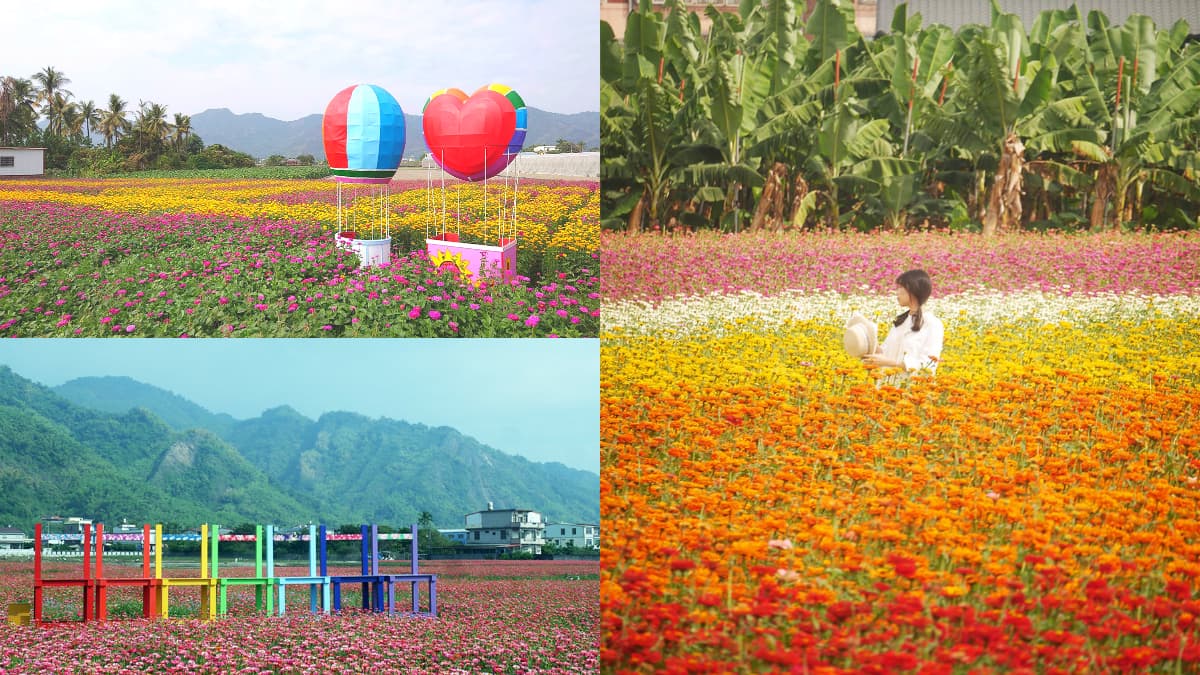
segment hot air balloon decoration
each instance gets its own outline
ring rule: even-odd
[[[479,89],[469,96],[460,89],[443,89],[431,95],[423,107],[422,120],[425,141],[433,161],[441,170],[439,196],[432,173],[427,174],[428,205],[431,216],[426,223],[427,251],[435,264],[452,266],[464,276],[477,281],[486,276],[509,278],[515,275],[517,247],[516,211],[519,176],[510,165],[522,150],[527,130],[527,107],[515,89],[501,84],[490,84]],[[446,195],[445,174],[470,183],[483,183],[483,214],[464,214]],[[464,217],[496,223],[496,240],[483,243],[461,242],[461,227]],[[493,189],[488,180],[503,173],[505,179],[498,189]],[[447,220],[456,224],[455,231],[450,231]]]
[[[327,160],[337,186],[338,221],[335,242],[339,247],[356,252],[364,266],[388,264],[390,260],[390,183],[402,158],[405,142],[404,114],[397,100],[383,88],[372,84],[358,84],[346,88],[336,94],[325,109],[322,125],[323,142]]]

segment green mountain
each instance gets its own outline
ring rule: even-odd
[[[270,487],[268,478],[215,435],[207,432],[175,432],[144,408],[117,414],[86,409],[56,395],[51,389],[32,383],[0,365],[0,484],[4,485],[4,499],[0,500],[0,522],[25,525],[47,515],[77,515],[115,522],[121,519],[198,524],[203,521],[231,522],[291,522],[299,514],[318,514],[316,507]]]
[[[197,428],[209,429],[222,436],[235,425],[236,420],[228,414],[216,414],[174,393],[142,383],[127,377],[106,376],[77,378],[52,389],[55,393],[80,406],[100,411],[122,413],[139,407],[150,410],[171,428],[179,431]]]
[[[215,108],[191,115],[191,129],[207,144],[219,144],[261,158],[276,154],[291,157],[309,153],[320,161],[325,157],[322,136],[322,114],[312,114],[293,121],[283,121],[257,113],[236,114],[226,108]],[[553,145],[560,139],[584,144],[586,149],[599,147],[599,112],[564,114],[549,112],[531,106],[528,110],[528,131],[524,146]],[[405,158],[418,159],[429,151],[424,141],[421,115],[405,113]]]
[[[235,467],[241,477],[254,470],[253,492],[263,498],[264,491],[285,496],[311,515],[286,521],[318,518],[330,523],[375,521],[399,526],[415,521],[422,511],[429,511],[440,527],[462,527],[466,513],[484,509],[490,501],[498,508],[527,508],[536,510],[552,521],[599,522],[599,475],[553,463],[538,463],[495,450],[449,427],[434,428],[385,418],[373,419],[347,412],[328,413],[313,421],[286,405],[268,410],[258,417],[239,421],[212,413],[172,393],[126,378],[79,378],[58,387],[54,392],[79,403],[103,401],[106,413],[95,412],[74,430],[81,440],[108,457],[117,457],[139,475],[203,505],[235,509],[241,504],[236,482],[224,481],[224,490],[204,490],[171,477],[184,466],[209,475],[222,466]],[[52,395],[41,407],[63,404],[62,399]],[[209,457],[229,451],[214,465]],[[160,420],[175,419],[168,429]]]

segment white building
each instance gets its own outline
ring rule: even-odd
[[[0,527],[0,551],[13,551],[22,550],[26,552],[32,552],[33,548],[33,539],[27,536],[23,530],[19,528],[7,527]]]
[[[575,549],[598,550],[600,546],[599,526],[595,524],[557,523],[549,523],[545,525],[544,536],[547,543],[553,543],[561,547],[566,546],[569,542]]]
[[[45,148],[9,147],[0,147],[0,177],[7,176],[44,176],[44,160]]]
[[[467,530],[459,528],[461,529],[439,529],[438,532],[456,544],[466,544],[468,540],[468,534]]]
[[[519,551],[540,554],[545,541],[543,536],[544,520],[539,512],[521,509],[510,509],[494,510],[490,501],[488,510],[472,513],[465,516],[467,536],[466,545],[470,548],[487,548],[511,552]]]

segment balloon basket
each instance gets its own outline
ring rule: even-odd
[[[340,233],[335,236],[335,245],[344,250],[355,252],[359,257],[362,267],[385,265],[390,263],[391,238],[375,239],[359,239],[352,237],[346,237]]]
[[[514,278],[516,273],[517,244],[515,239],[506,238],[501,240],[497,246],[464,243],[459,241],[456,233],[447,233],[426,238],[428,256],[432,257],[441,254],[449,255],[463,261],[473,280],[485,277],[500,278],[507,280]]]

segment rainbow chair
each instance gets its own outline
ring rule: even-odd
[[[212,576],[209,575],[208,538],[210,529],[208,524],[201,524],[200,535],[201,553],[199,578],[187,577],[174,578],[162,576],[162,527],[159,523],[155,528],[155,577],[161,581],[159,588],[160,595],[158,605],[162,618],[169,618],[169,592],[172,587],[193,587],[198,589],[200,602],[200,618],[211,620],[216,617],[218,579],[216,578],[217,566],[215,558],[212,562]],[[212,527],[212,546],[216,550],[219,534],[218,528]]]
[[[335,611],[341,609],[341,584],[346,583],[360,583],[362,590],[362,608],[382,612],[387,580],[377,573],[377,552],[378,548],[377,525],[361,525],[361,575],[329,575],[327,567],[326,527],[322,524],[319,529],[320,567],[321,575],[329,578],[332,589],[332,607]],[[375,564],[371,566],[368,547],[375,548]]]
[[[93,543],[90,524],[82,524],[83,573],[81,577],[58,578],[48,579],[43,577],[42,566],[42,536],[43,526],[38,522],[35,526],[34,557],[34,585],[33,618],[34,626],[52,622],[43,618],[44,590],[48,588],[69,587],[78,587],[82,592],[82,622],[86,623],[94,617],[93,600],[96,594],[97,580],[91,574],[91,554]],[[102,525],[97,525],[98,531],[102,533]]]
[[[430,574],[421,574],[419,570],[418,539],[418,525],[414,523],[411,527],[411,574],[389,574],[387,587],[389,596],[388,601],[389,614],[393,612],[395,607],[395,588],[402,583],[411,583],[411,614],[418,616],[427,616],[435,619],[437,615],[437,576]],[[429,609],[425,612],[420,611],[420,583],[426,583],[428,587]],[[375,564],[377,569],[377,560]]]
[[[103,621],[107,619],[107,596],[109,587],[133,586],[142,588],[142,618],[154,618],[157,614],[157,602],[161,580],[150,575],[150,552],[151,546],[150,525],[144,523],[142,537],[142,577],[123,577],[105,578],[103,574],[103,524],[96,524],[96,599],[95,606],[96,620]]]
[[[255,586],[255,606],[260,613],[264,611],[269,617],[273,612],[273,596],[276,580],[271,573],[263,577],[263,526],[257,525],[255,535],[255,577],[218,577],[218,537],[214,537],[212,556],[212,576],[218,579],[219,597],[218,613],[223,616],[227,614],[227,592],[229,586]],[[268,525],[266,531],[267,540],[273,540],[273,525]]]
[[[316,525],[309,525],[309,576],[275,576],[274,569],[273,536],[267,536],[267,576],[275,578],[278,591],[278,616],[284,616],[286,609],[286,587],[290,585],[308,585],[310,589],[310,612],[315,613],[319,611],[330,612],[331,602],[331,585],[329,576],[317,575],[318,560],[317,555],[318,534]],[[324,526],[321,530],[321,541],[322,559],[324,552]]]
[[[360,583],[362,587],[362,608],[382,612],[386,609],[389,615],[395,614],[395,586],[400,583],[411,583],[412,595],[412,614],[432,617],[436,617],[436,575],[420,574],[418,566],[417,525],[412,525],[412,574],[379,574],[378,542],[379,538],[377,525],[361,526],[361,575],[331,576],[333,610],[341,610],[341,583]],[[427,612],[419,612],[419,586],[422,582],[427,583],[429,588],[430,606]],[[321,527],[321,574],[327,574],[327,558],[325,546],[325,529]]]

